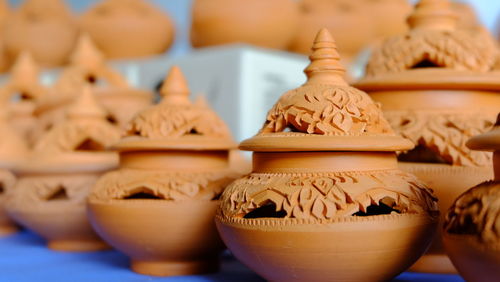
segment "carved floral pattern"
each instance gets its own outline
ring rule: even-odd
[[[476,113],[472,114],[460,113],[440,113],[438,114],[420,111],[386,111],[384,114],[394,130],[399,133],[404,137],[409,139],[416,145],[423,145],[440,156],[449,164],[467,166],[487,166],[491,164],[491,158],[492,154],[490,152],[474,151],[467,148],[465,142],[473,136],[487,132],[493,127],[495,119],[495,115],[491,115]]]
[[[449,210],[445,220],[444,227],[446,232],[453,234],[462,234],[477,235],[480,240],[486,243],[500,246],[500,182],[489,181],[478,185],[461,195],[455,202]]]
[[[91,188],[100,176],[96,174],[82,174],[80,175],[66,175],[44,176],[27,176],[19,179],[15,187],[15,192],[8,195],[9,198],[8,205],[10,209],[25,210],[43,206],[45,208],[52,207],[56,208],[61,205],[77,205],[84,206],[86,201],[87,196]],[[63,189],[68,198],[56,201],[50,201],[50,198],[61,190]]]
[[[278,174],[266,173],[253,173],[230,184],[223,193],[221,207],[218,214],[228,219],[233,218],[241,218],[252,211],[262,206],[272,203],[276,206],[276,211],[284,211],[287,218],[307,219],[313,221],[327,221],[337,217],[348,217],[359,211],[366,212],[368,207],[373,204],[377,205],[381,202],[390,205],[401,213],[424,214],[435,214],[437,210],[437,203],[430,190],[413,175],[397,170],[382,171],[349,172],[333,173],[282,173]]]
[[[197,134],[211,137],[230,138],[230,131],[226,125],[204,102],[200,102],[193,104],[170,104],[163,102],[158,105],[149,108],[139,113],[128,125],[127,135],[131,136],[136,135],[149,138],[179,137],[189,134]]]
[[[467,70],[479,72],[487,72],[494,68],[498,54],[498,50],[490,35],[486,33],[471,34],[464,31],[450,31],[419,29],[414,29],[403,35],[390,38],[386,40],[382,46],[374,51],[367,66],[367,76],[375,76],[387,73],[396,73],[413,68],[421,62],[426,61],[432,63],[436,66],[456,70]]]
[[[336,85],[334,88],[330,85],[305,85],[299,88],[289,91],[284,94],[268,113],[266,121],[260,133],[284,132],[287,128],[292,130],[311,134],[334,135],[346,135],[367,133],[384,134],[394,134],[387,121],[382,116],[379,104],[375,104],[367,94],[350,86]]]
[[[174,201],[178,201],[190,199],[209,200],[218,199],[223,190],[237,175],[227,170],[199,173],[188,173],[174,172],[170,173],[160,170],[147,170],[121,169],[106,174],[97,182],[89,198],[92,200],[102,200],[123,199],[136,193],[145,192],[152,194],[162,199]]]

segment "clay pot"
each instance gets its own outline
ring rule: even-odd
[[[75,45],[78,33],[78,27],[71,13],[62,0],[27,0],[16,10],[11,13],[7,20],[4,33],[6,49],[8,55],[12,60],[18,56],[21,51],[26,51],[30,52],[38,63],[47,67],[59,66],[66,63],[68,56]]]
[[[406,19],[412,10],[412,6],[408,0],[364,0],[364,6],[369,12],[374,25],[375,25],[375,31],[376,37],[381,38],[398,35],[407,31]]]
[[[272,1],[264,0],[195,0],[192,9],[191,42],[194,47],[202,47],[235,43],[245,43],[266,48],[285,49],[289,44],[296,27],[299,13],[297,3],[292,0],[276,0]]]
[[[187,275],[217,271],[219,265],[218,256],[223,247],[217,233],[213,219],[223,188],[236,177],[229,167],[229,150],[235,147],[227,127],[221,119],[203,102],[191,103],[188,98],[189,92],[185,79],[177,67],[173,67],[165,80],[160,93],[164,97],[159,104],[141,112],[130,122],[126,136],[114,147],[120,153],[120,169],[104,175],[94,187],[88,202],[88,212],[90,220],[98,234],[111,245],[131,258],[131,267],[133,271],[144,274],[158,276]]]
[[[492,177],[491,154],[486,152],[473,152],[465,146],[466,141],[474,135],[488,131],[494,124],[495,116],[500,106],[500,73],[492,71],[498,51],[483,35],[472,35],[467,31],[456,29],[456,16],[446,0],[422,0],[416,7],[409,19],[411,29],[408,33],[388,39],[378,48],[374,50],[367,67],[367,75],[355,85],[361,89],[368,92],[375,101],[381,102],[385,117],[396,131],[413,142],[417,148],[399,154],[400,166],[403,170],[415,174],[434,190],[441,210],[447,210],[454,199],[468,188]],[[410,269],[414,271],[446,273],[455,273],[454,268],[444,252],[439,235],[427,253]]]
[[[18,58],[14,66],[12,67],[9,79],[0,89],[0,99],[10,113],[9,118],[13,128],[23,137],[28,139],[32,131],[37,125],[37,121],[34,115],[34,111],[37,101],[45,96],[47,90],[39,81],[39,69],[29,53],[23,52]]]
[[[171,45],[174,38],[174,27],[170,18],[165,12],[146,1],[142,0],[107,0],[99,3],[83,14],[81,20],[81,26],[83,30],[89,34],[106,56],[108,58],[134,58],[154,55],[164,53]]]
[[[374,39],[375,27],[372,22],[370,11],[366,9],[362,2],[346,0],[303,0],[300,2],[301,8],[301,15],[298,26],[295,30],[295,34],[290,46],[289,50],[295,52],[305,54],[309,54],[311,44],[314,39],[314,35],[320,28],[325,27],[334,35],[339,51],[343,54],[342,59],[344,64],[348,65],[360,51],[370,43]]]
[[[104,107],[108,114],[107,119],[121,128],[125,128],[127,124],[135,114],[152,104],[153,97],[151,92],[144,90],[131,88],[126,81],[121,75],[106,64],[104,58],[100,52],[94,45],[91,40],[87,35],[82,35],[79,40],[77,47],[71,57],[71,64],[68,68],[64,69],[59,78],[49,93],[42,99],[38,101],[35,113],[39,120],[38,126],[32,136],[35,140],[56,124],[65,119],[65,113],[67,106],[73,102],[76,96],[86,84],[90,83],[94,85],[94,93],[100,104]]]
[[[264,126],[256,136],[241,143],[240,149],[254,151],[252,173],[231,183],[223,193],[221,206],[217,213],[216,224],[224,242],[237,258],[265,279],[271,281],[385,281],[401,273],[425,252],[437,225],[438,212],[436,200],[429,189],[413,176],[398,169],[395,151],[412,147],[411,142],[394,134],[379,108],[366,94],[348,85],[343,78],[344,69],[339,63],[339,58],[333,39],[325,28],[318,33],[312,48],[311,63],[305,70],[308,80],[303,86],[285,93],[269,112]]]
[[[450,258],[462,277],[468,281],[491,281],[500,276],[500,231],[500,179],[500,115],[499,115],[494,129],[487,133],[474,137],[468,141],[467,146],[472,149],[494,151],[493,163],[495,174],[494,180],[484,182],[470,189],[458,197],[447,213],[444,225],[443,239],[446,250]]]
[[[55,126],[40,139],[35,146],[32,156],[13,170],[20,177],[14,190],[10,195],[6,203],[7,212],[16,222],[38,234],[48,241],[48,247],[55,250],[66,251],[89,251],[109,248],[93,231],[86,217],[85,202],[90,189],[101,174],[116,167],[118,163],[118,156],[112,152],[105,152],[104,148],[117,141],[120,137],[120,130],[106,120],[106,113],[96,102],[88,86],[78,99],[68,111],[68,120]]]
[[[15,176],[10,171],[16,164],[27,156],[28,152],[28,148],[24,141],[11,126],[8,122],[8,113],[5,111],[0,111],[0,133],[2,137],[0,140],[0,237],[10,234],[17,231],[17,227],[14,223],[8,216],[4,210],[5,202],[8,196],[12,191],[16,180]]]

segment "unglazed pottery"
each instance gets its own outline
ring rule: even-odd
[[[107,119],[122,128],[125,128],[127,124],[135,114],[147,107],[152,103],[152,93],[148,91],[130,87],[126,81],[121,75],[106,64],[103,56],[99,50],[93,44],[89,36],[84,34],[80,38],[77,47],[71,57],[71,65],[63,70],[59,78],[51,90],[42,99],[38,101],[35,113],[39,119],[38,126],[32,137],[35,139],[53,126],[65,118],[65,109],[73,101],[84,85],[90,83],[94,85],[95,96],[108,113]]]
[[[364,8],[368,10],[374,25],[375,25],[375,37],[383,38],[400,34],[407,31],[406,19],[412,10],[412,6],[408,0],[364,0]]]
[[[191,42],[194,47],[202,47],[234,43],[245,43],[267,48],[284,49],[288,46],[295,30],[297,23],[299,12],[297,3],[293,0],[275,0],[271,1],[265,0],[195,0],[192,9]]]
[[[295,34],[290,46],[290,51],[306,54],[310,52],[310,45],[314,38],[314,34],[322,27],[326,27],[335,37],[339,52],[343,54],[342,59],[344,64],[349,64],[360,51],[374,39],[375,27],[372,22],[370,12],[361,1],[341,0],[303,0],[300,2],[301,8],[301,15],[298,27],[294,30]]]
[[[315,38],[310,64],[305,70],[308,80],[305,84],[284,94],[269,112],[264,126],[256,136],[241,143],[240,149],[254,151],[252,173],[231,183],[222,194],[221,205],[216,217],[216,224],[224,242],[237,258],[265,279],[271,281],[379,281],[388,280],[405,270],[425,252],[437,225],[438,216],[437,203],[430,190],[412,175],[398,169],[395,151],[412,148],[411,142],[396,135],[383,117],[380,109],[367,94],[348,85],[343,78],[344,69],[340,64],[334,41],[326,29],[322,29]]]
[[[10,171],[19,162],[28,156],[28,148],[24,141],[24,139],[12,128],[7,119],[8,113],[4,110],[0,112],[0,133],[2,137],[0,140],[0,237],[10,234],[17,231],[17,227],[10,219],[4,210],[4,205],[7,195],[11,193],[14,186],[16,178]]]
[[[48,248],[64,251],[88,251],[109,248],[93,231],[87,219],[85,205],[87,196],[91,188],[102,173],[118,166],[118,157],[116,153],[103,151],[107,147],[118,141],[120,137],[120,130],[106,120],[106,113],[103,108],[98,105],[89,87],[86,87],[81,95],[68,110],[68,116],[67,120],[55,126],[37,141],[31,157],[20,164],[13,170],[19,177],[14,190],[9,196],[6,202],[6,208],[8,213],[16,222],[40,235],[48,241]]]
[[[14,129],[23,137],[27,139],[30,135],[32,130],[36,127],[37,121],[34,112],[37,101],[43,97],[47,93],[47,89],[39,82],[39,69],[33,60],[32,56],[26,52],[20,54],[11,70],[9,78],[0,88],[0,97],[2,105],[7,106],[3,110],[9,111],[9,121]]]
[[[229,150],[235,147],[227,127],[224,123],[203,101],[193,103],[189,101],[189,89],[178,67],[173,67],[167,76],[160,92],[163,98],[160,103],[141,112],[130,122],[126,135],[114,148],[118,150],[120,155],[120,169],[104,175],[93,188],[88,205],[89,218],[97,233],[111,245],[131,258],[131,267],[133,271],[144,274],[160,276],[183,275],[212,272],[218,269],[219,261],[218,257],[223,245],[217,233],[213,220],[222,190],[235,176],[229,168]]]
[[[378,48],[374,50],[367,67],[367,74],[356,86],[368,92],[375,101],[381,102],[385,116],[393,128],[404,137],[410,139],[416,147],[412,150],[402,152],[399,156],[400,166],[403,170],[413,173],[433,188],[439,200],[440,210],[447,210],[457,196],[467,189],[492,177],[491,153],[470,151],[465,145],[466,141],[474,135],[486,132],[493,126],[500,104],[500,73],[492,70],[499,50],[485,34],[473,34],[469,31],[456,29],[456,15],[451,9],[447,0],[421,0],[408,20],[411,29],[408,33],[388,39]],[[411,268],[415,271],[449,273],[456,272],[444,252],[439,235],[426,255]]]
[[[99,3],[84,13],[81,19],[81,26],[84,31],[88,33],[108,58],[134,58],[160,54],[166,51],[170,46],[174,39],[174,27],[170,18],[165,12],[151,4],[148,0],[106,0]]]
[[[500,115],[499,115],[494,129],[487,133],[474,137],[467,142],[467,146],[472,149],[493,151],[493,164],[495,173],[494,180],[484,182],[470,189],[458,197],[448,211],[444,224],[443,240],[448,255],[463,278],[471,282],[496,281],[500,276]]]
[[[65,63],[69,54],[75,45],[78,33],[78,28],[76,22],[71,13],[62,0],[25,0],[18,9],[10,13],[4,30],[6,49],[8,55],[12,60],[17,57],[20,52],[25,50],[30,52],[38,63],[48,67],[61,65]]]

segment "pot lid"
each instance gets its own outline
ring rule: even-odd
[[[52,21],[59,20],[73,20],[72,14],[66,5],[63,0],[26,0],[20,5],[18,9],[14,11],[14,14],[21,16],[27,20],[27,21],[34,22]]]
[[[162,98],[159,104],[152,106],[136,115],[129,123],[126,135],[114,148],[121,151],[166,150],[228,150],[236,147],[226,123],[206,104],[205,99],[199,99],[193,103],[189,100],[190,92],[186,81],[180,69],[174,65],[165,79],[160,91]]]
[[[46,89],[39,81],[39,77],[40,69],[29,52],[22,52],[17,58],[15,63],[11,69],[8,80],[0,89],[0,99],[7,104],[12,101],[15,102],[19,102],[22,100],[37,100],[44,97]],[[13,97],[17,93],[19,97]],[[12,100],[15,98],[19,99],[16,101]]]
[[[485,29],[474,31],[456,28],[458,19],[448,0],[421,0],[415,7],[414,11],[407,19],[410,29],[407,33],[386,39],[380,46],[373,51],[366,69],[366,76],[355,85],[363,89],[406,89],[410,88],[477,89],[500,89],[500,72],[495,69],[495,65],[500,58],[497,43]]]
[[[467,147],[474,150],[491,151],[500,151],[500,113],[497,117],[497,120],[492,130],[483,134],[478,135],[473,137],[466,143]]]
[[[67,110],[67,119],[61,123],[57,124],[44,135],[40,139],[34,146],[33,154],[33,158],[21,165],[20,170],[25,171],[52,171],[56,167],[60,167],[64,169],[70,169],[75,167],[82,168],[86,166],[97,168],[117,165],[117,157],[115,153],[110,152],[106,152],[106,148],[117,142],[120,138],[120,129],[113,125],[106,119],[107,113],[97,102],[91,90],[90,86],[86,86],[79,97],[75,101]]]
[[[312,48],[313,52],[310,58],[311,63],[304,71],[308,79],[306,83],[300,87],[289,91],[282,95],[278,101],[268,113],[266,122],[258,134],[252,138],[243,141],[240,145],[240,149],[252,151],[390,151],[407,150],[413,148],[412,143],[408,140],[396,135],[382,114],[379,104],[374,103],[367,94],[349,85],[343,78],[345,71],[344,67],[339,63],[340,58],[335,43],[327,29],[323,28],[317,35]]]
[[[58,104],[62,101],[66,101],[74,99],[76,95],[83,87],[89,83],[94,84],[99,89],[114,88],[131,89],[124,77],[119,73],[106,64],[104,55],[100,52],[87,34],[82,34],[79,38],[75,49],[70,57],[70,66],[64,69],[55,83],[52,90],[38,103],[40,108],[48,107],[53,104]],[[143,96],[144,92],[132,92]],[[96,92],[102,92],[97,89]]]

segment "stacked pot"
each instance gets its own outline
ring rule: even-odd
[[[500,104],[500,73],[494,70],[499,49],[487,33],[456,29],[457,17],[447,0],[421,0],[407,21],[411,29],[407,33],[387,39],[378,49],[374,50],[367,67],[367,75],[355,85],[361,89],[367,91],[375,101],[381,102],[385,117],[396,131],[413,142],[415,149],[403,151],[399,156],[400,166],[404,171],[413,173],[434,189],[439,201],[440,209],[444,211],[449,208],[455,198],[471,186],[492,178],[491,153],[472,151],[465,146],[467,140],[472,136],[486,132],[493,126]],[[429,252],[411,269],[426,272],[455,272],[453,267],[443,250],[440,236],[437,236]]]

